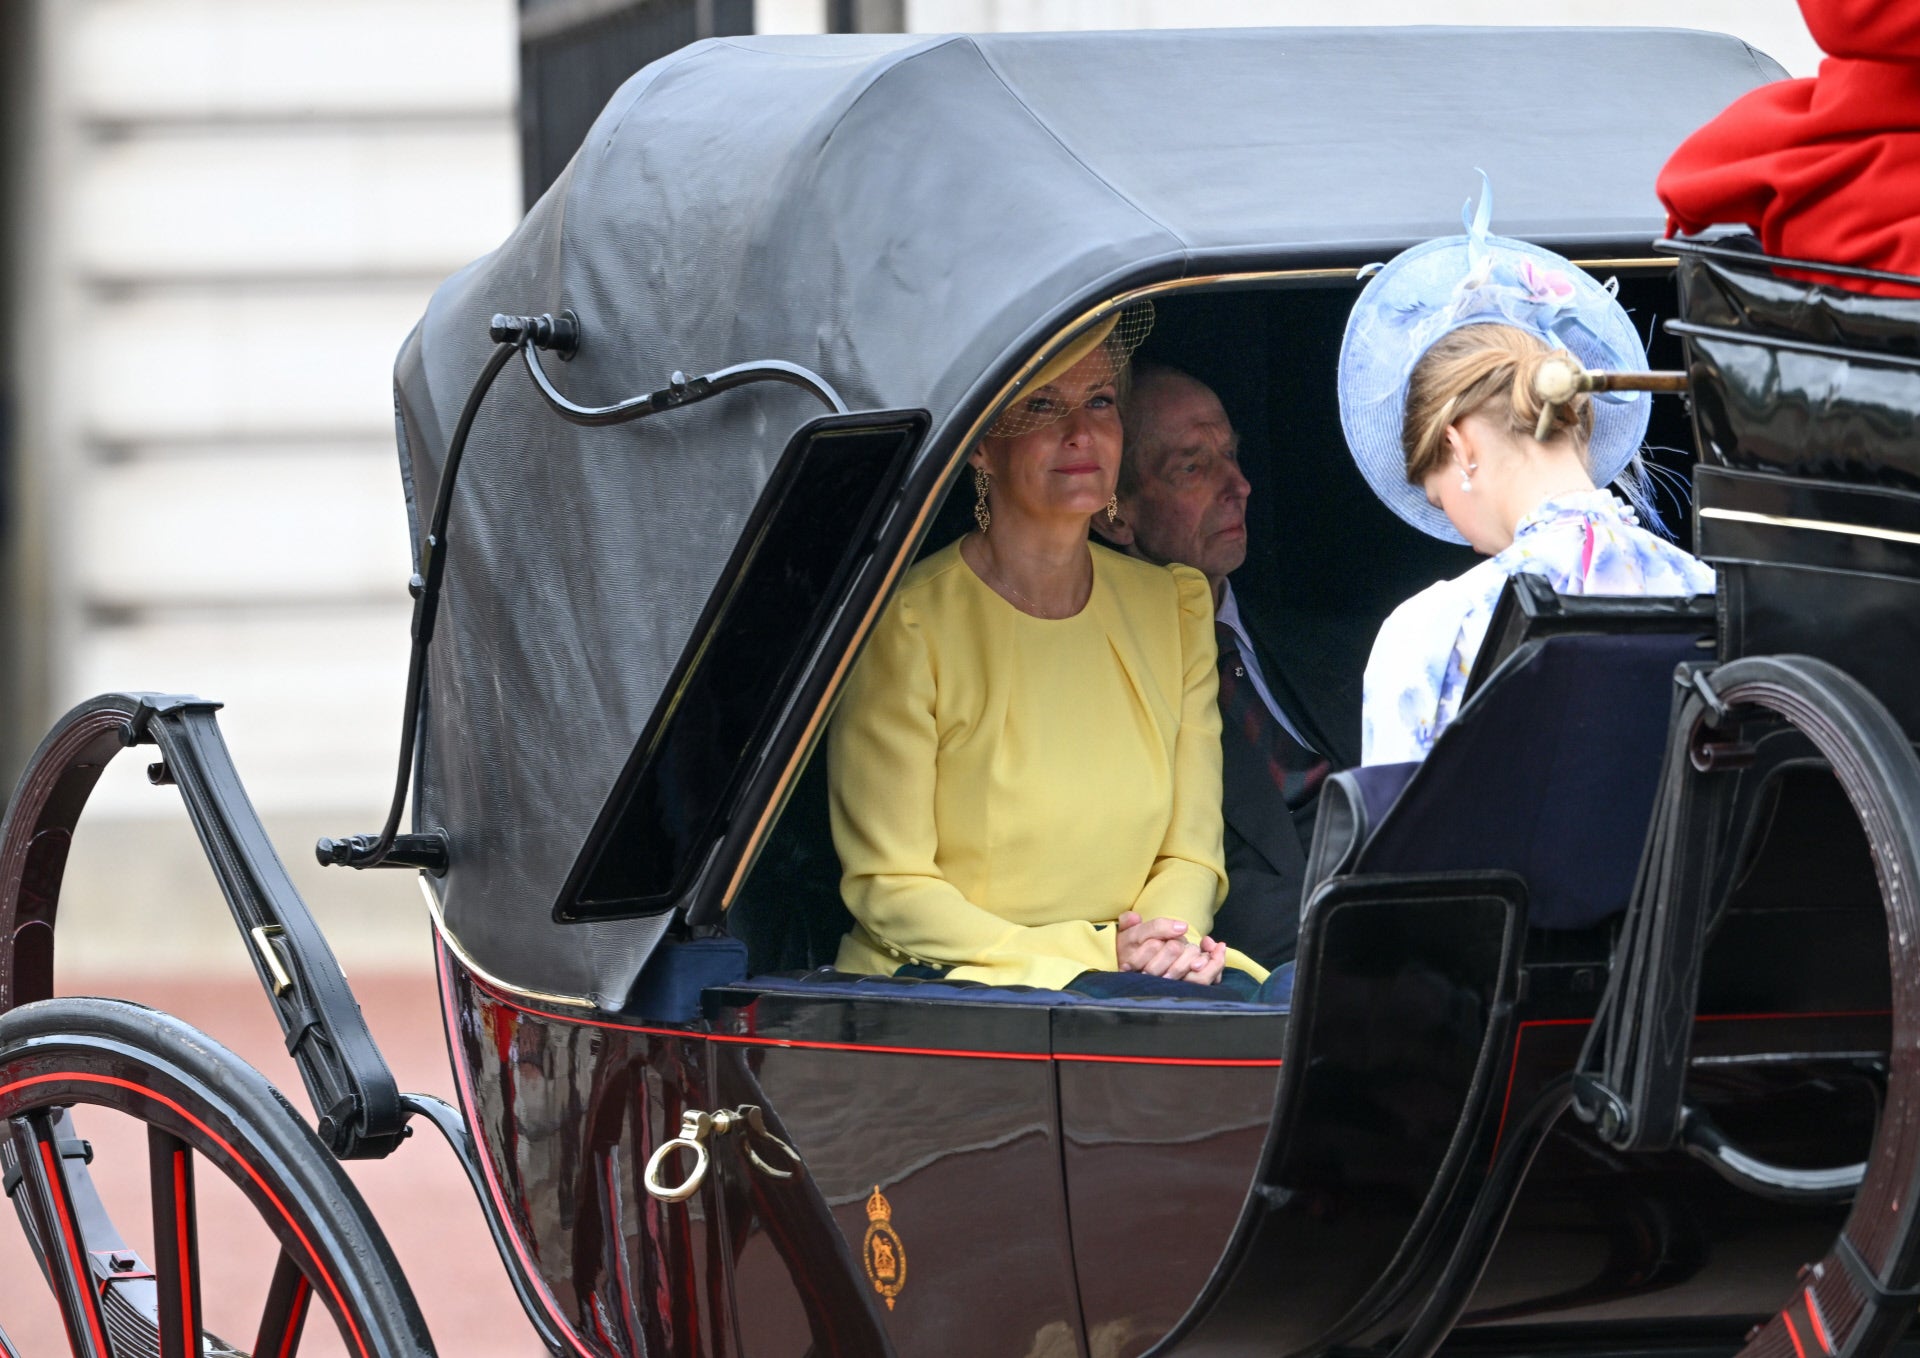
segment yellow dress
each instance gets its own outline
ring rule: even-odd
[[[915,565],[881,619],[850,680],[829,735],[831,813],[844,899],[857,922],[840,947],[836,964],[844,971],[889,974],[908,961],[953,968],[955,978],[1058,989],[1086,970],[1116,970],[1114,922],[1125,910],[1185,921],[1193,940],[1206,933],[1226,889],[1222,842],[1220,734],[1212,598],[1205,578],[1187,566],[1161,568],[1093,546],[1093,588],[1085,609],[1068,620],[1035,619],[1001,598],[962,560],[957,543]],[[1230,951],[1227,964],[1265,978],[1257,963]]]

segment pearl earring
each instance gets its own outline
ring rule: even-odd
[[[1471,475],[1472,471],[1477,470],[1477,463],[1472,463],[1463,468],[1460,489],[1464,492],[1471,492],[1472,488]]]

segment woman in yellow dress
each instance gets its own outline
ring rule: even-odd
[[[1207,580],[1189,567],[1148,565],[1089,543],[1089,517],[1111,512],[1122,443],[1117,401],[1137,321],[1124,317],[1086,332],[1036,375],[1026,394],[972,451],[979,530],[918,563],[907,575],[854,671],[829,736],[830,809],[845,901],[857,924],[840,946],[837,967],[849,972],[920,975],[1106,994],[1176,993],[1222,982],[1238,996],[1250,996],[1266,972],[1206,933],[1225,891],[1213,608]]]

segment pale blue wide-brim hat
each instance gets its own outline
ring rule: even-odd
[[[1502,323],[1528,331],[1590,369],[1645,370],[1646,352],[1634,325],[1615,295],[1616,282],[1601,283],[1557,254],[1525,242],[1488,234],[1492,194],[1483,179],[1482,196],[1464,235],[1431,240],[1404,251],[1379,269],[1358,298],[1347,323],[1340,353],[1338,379],[1341,420],[1351,454],[1375,494],[1403,520],[1430,536],[1459,544],[1465,541],[1442,511],[1429,504],[1421,487],[1408,483],[1401,436],[1408,380],[1420,357],[1444,335],[1471,324]],[[1606,487],[1624,473],[1645,439],[1651,405],[1649,393],[1596,394],[1588,463],[1595,485]]]

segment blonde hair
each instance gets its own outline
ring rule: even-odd
[[[1401,435],[1408,482],[1418,485],[1446,461],[1446,428],[1469,415],[1479,415],[1504,425],[1512,434],[1532,438],[1546,402],[1535,389],[1540,369],[1551,364],[1573,366],[1567,356],[1526,331],[1504,324],[1482,323],[1457,328],[1433,344],[1416,363],[1408,382]],[[1569,438],[1584,462],[1593,427],[1592,400],[1580,392],[1556,407],[1544,443]]]

